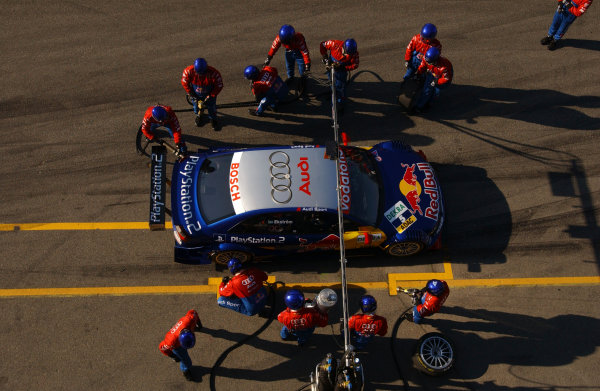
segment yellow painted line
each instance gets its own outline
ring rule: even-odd
[[[127,287],[98,287],[76,288],[46,288],[24,289],[0,289],[0,298],[23,297],[66,297],[89,296],[119,296],[165,294],[216,294],[221,278],[210,278],[208,285],[174,286],[149,286]],[[482,279],[446,280],[451,288],[478,287],[519,286],[546,286],[557,285],[561,286],[576,285],[600,285],[600,276],[584,276],[581,277],[518,278],[502,279]],[[307,290],[340,287],[340,282],[330,283],[286,283],[285,289],[298,288]],[[348,282],[348,289],[361,288],[367,290],[389,290],[389,284],[384,282],[364,282],[358,283]],[[396,280],[394,286],[399,283],[411,287],[422,287],[430,277],[422,280]],[[275,282],[275,277],[270,275],[269,282]],[[397,294],[394,289],[393,295]]]
[[[447,281],[449,280],[453,280],[453,275],[451,265],[448,261],[443,263],[444,271],[440,273],[431,272],[427,273],[388,273],[388,291],[390,295],[397,295],[396,289],[399,285],[398,284],[399,281],[407,282],[405,281],[427,281],[430,279],[438,279]]]
[[[518,278],[496,279],[489,279],[457,280],[447,281],[450,286],[457,287],[487,287],[510,286],[559,285],[591,285],[600,284],[600,276],[584,276],[580,277],[553,277],[531,278]]]
[[[114,296],[142,295],[157,294],[187,294],[214,293],[215,286],[203,285],[193,285],[191,286],[149,286],[127,287],[96,287],[74,288],[44,288],[22,289],[0,289],[0,297],[46,296]]]
[[[148,222],[109,222],[81,223],[74,222],[72,223],[35,223],[13,224],[0,224],[0,231],[36,231],[59,230],[142,230],[140,229],[149,230],[149,226]],[[172,229],[172,223],[169,221],[165,223],[165,229]]]

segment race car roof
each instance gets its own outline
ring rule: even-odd
[[[325,147],[283,147],[272,149],[234,152],[232,160],[229,175],[230,196],[236,214],[248,211],[275,208],[296,208],[337,209],[336,176],[335,161],[328,159],[325,153]]]

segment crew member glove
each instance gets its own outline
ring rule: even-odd
[[[268,55],[264,62],[264,66],[268,66],[270,63],[273,57],[269,55]]]
[[[406,60],[404,63],[405,68],[408,68],[409,64],[408,60],[407,62]]]
[[[322,59],[322,63],[326,66],[329,66],[330,62],[328,58],[327,57],[323,57]]]
[[[226,276],[222,278],[222,282],[226,284],[229,282],[230,278],[231,277]]]
[[[199,319],[194,330],[195,331],[201,331],[201,330],[203,327],[202,323]]]
[[[175,354],[171,352],[169,355],[169,357],[175,361],[176,362],[180,362],[180,360]]]
[[[306,72],[310,72],[311,67],[311,63],[309,63],[305,64],[305,66],[304,71]]]
[[[430,85],[431,87],[435,87],[436,85],[436,81],[434,80],[432,81],[431,81]]]
[[[161,139],[157,137],[152,138],[154,139],[150,139],[161,145],[165,144],[163,143],[165,142]]]
[[[562,6],[566,9],[568,9],[572,7],[572,4],[570,0],[563,0],[562,2]]]
[[[183,143],[178,143],[177,146],[179,153],[185,155],[187,154],[187,148],[185,144],[185,143],[181,142]]]

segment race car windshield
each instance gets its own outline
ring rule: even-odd
[[[341,193],[342,211],[358,221],[364,222],[367,225],[376,226],[378,218],[378,214],[380,191],[381,187],[378,178],[376,166],[368,152],[363,149],[351,147],[341,147],[340,162],[340,173]],[[349,176],[350,186],[345,186],[347,181],[344,176]]]
[[[233,154],[227,154],[213,157],[204,161],[199,172],[197,185],[198,202],[202,216],[206,223],[209,224],[235,214],[231,201],[228,182],[229,178],[229,168]]]

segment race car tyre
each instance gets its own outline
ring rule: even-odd
[[[416,369],[425,374],[432,376],[439,376],[445,374],[453,367],[455,360],[455,350],[453,342],[447,337],[440,333],[432,332],[424,335],[418,340],[416,349],[413,355],[413,363]]]
[[[243,264],[252,261],[252,254],[244,251],[232,250],[227,250],[225,251],[217,251],[211,255],[211,259],[216,265],[227,266],[228,261],[232,258],[236,258],[240,260]]]
[[[150,157],[151,145],[149,149],[149,146],[151,143],[144,135],[141,129],[141,124],[138,129],[138,131],[136,135],[136,152],[140,155],[148,157]]]
[[[386,253],[391,256],[399,257],[410,256],[414,255],[422,251],[425,246],[423,242],[417,241],[403,241],[405,242],[400,242],[392,244],[386,248]]]
[[[409,114],[413,110],[420,95],[423,88],[424,78],[410,78],[402,83],[402,88],[398,97],[398,102]]]

